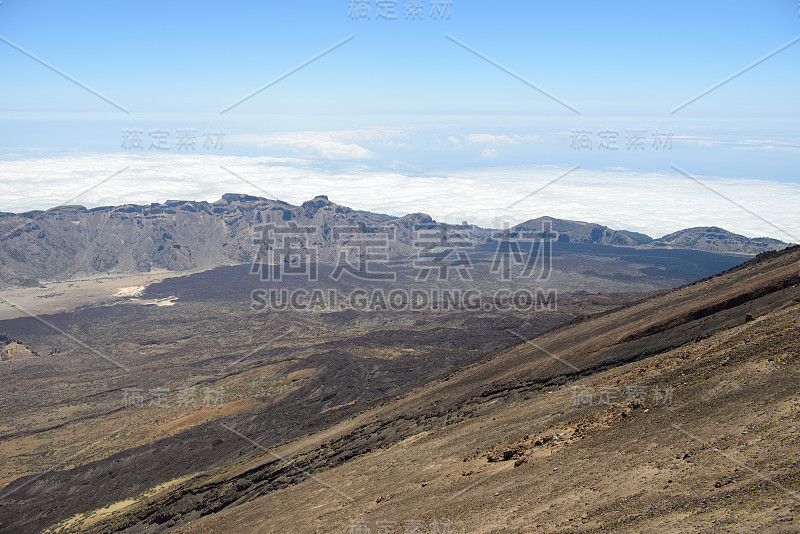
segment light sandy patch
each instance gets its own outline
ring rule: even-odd
[[[121,288],[115,292],[113,296],[118,297],[140,297],[146,288],[146,286],[141,285],[139,286],[133,286],[125,287]]]
[[[165,298],[159,299],[131,299],[130,302],[142,305],[154,305],[159,307],[172,306],[177,302],[178,298],[174,296],[170,296]]]
[[[73,310],[82,306],[112,303],[120,299],[133,298],[140,294],[151,284],[156,283],[168,278],[192,275],[205,269],[178,272],[161,270],[138,274],[107,274],[74,278],[69,280],[42,282],[42,287],[28,288],[12,288],[0,291],[0,320],[4,320],[33,315],[51,314]],[[160,299],[161,305],[154,301],[142,302],[143,303],[167,306],[174,304],[174,296],[166,299]]]

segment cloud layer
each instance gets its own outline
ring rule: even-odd
[[[119,153],[0,161],[0,211],[18,212],[71,203],[90,207],[128,203],[144,204],[174,199],[217,201],[223,193],[238,192],[278,199],[297,204],[323,193],[333,201],[354,208],[396,215],[422,211],[441,221],[459,223],[463,221],[496,228],[544,215],[596,222],[615,228],[643,232],[656,237],[690,226],[719,226],[751,237],[766,236],[799,243],[800,220],[797,216],[800,192],[795,184],[756,180],[699,177],[712,191],[669,169],[662,173],[639,173],[622,169],[595,170],[579,169],[551,184],[568,169],[557,167],[519,167],[453,171],[422,175],[371,169],[355,163],[344,170],[325,169],[314,160],[297,157],[249,157],[243,156]],[[323,143],[318,151],[353,150]],[[516,203],[541,187],[538,193]]]

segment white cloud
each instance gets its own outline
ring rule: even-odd
[[[800,152],[800,144],[797,140],[787,141],[768,139],[748,139],[740,142],[739,145],[734,147],[735,150],[758,150],[770,152],[789,152],[796,153]]]
[[[259,147],[275,147],[287,149],[299,154],[307,156],[315,156],[327,159],[347,160],[371,159],[377,157],[374,153],[360,145],[343,141],[341,136],[333,132],[287,132],[278,134],[260,135],[232,135],[226,140],[230,144],[238,144]]]
[[[530,142],[535,142],[540,140],[539,136],[535,135],[524,136],[518,135],[497,135],[482,133],[475,133],[462,136],[464,143],[471,145],[495,145],[499,146],[506,145],[512,145]],[[447,140],[456,145],[461,145],[461,139],[451,136]]]
[[[800,241],[800,222],[796,211],[800,201],[800,185],[773,181],[698,177],[708,186],[789,233],[784,233],[676,172],[640,173],[629,170],[595,170],[579,169],[514,206],[507,207],[558,177],[567,169],[550,166],[457,170],[431,175],[419,175],[367,168],[361,164],[350,166],[348,171],[326,171],[316,159],[183,154],[133,154],[119,153],[0,161],[0,210],[16,212],[60,206],[87,189],[71,203],[91,207],[111,204],[160,202],[170,199],[217,201],[223,193],[236,192],[270,197],[298,204],[319,194],[328,195],[332,201],[355,208],[397,215],[422,211],[441,221],[459,223],[464,220],[483,226],[500,227],[543,215],[602,223],[615,228],[643,232],[656,237],[690,226],[718,226],[753,237],[768,236],[788,241]],[[221,164],[244,178],[249,184],[221,169]],[[130,168],[103,183],[97,185],[125,167]]]
[[[367,128],[351,130],[307,131],[279,132],[265,135],[245,134],[227,136],[225,142],[229,145],[241,145],[262,148],[285,149],[305,157],[335,160],[365,160],[378,158],[377,154],[363,145],[370,144],[379,147],[407,148],[411,145],[403,140],[419,131],[420,127],[410,126],[402,128]]]
[[[688,144],[709,147],[722,147],[734,150],[761,151],[770,152],[785,152],[796,153],[800,152],[800,140],[794,138],[787,140],[763,139],[744,139],[742,140],[737,137],[707,137],[674,135],[673,140],[677,143]]]

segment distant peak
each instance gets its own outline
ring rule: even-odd
[[[302,203],[302,207],[308,217],[312,217],[316,212],[323,208],[331,206],[337,206],[329,200],[327,196],[323,195],[318,195],[310,200],[306,201]]]
[[[330,201],[327,196],[323,195],[319,195],[308,201],[303,202],[302,206],[306,207],[309,206],[313,206],[320,207],[328,205],[333,205],[333,202]]]
[[[416,213],[407,214],[398,218],[401,220],[408,219],[425,223],[426,222],[432,222],[433,218],[428,214],[420,212],[414,212]]]
[[[265,200],[262,198],[246,194],[230,193],[223,194],[223,195],[221,200],[229,204],[233,202],[245,202],[252,201]]]

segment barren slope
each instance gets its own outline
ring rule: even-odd
[[[799,247],[780,253],[767,253],[735,269],[617,311],[557,329],[355,417],[324,432],[308,436],[206,477],[198,478],[100,526],[95,531],[163,531],[213,513],[220,514],[188,528],[203,531],[314,532],[347,531],[349,519],[449,520],[469,531],[502,531],[515,516],[531,530],[539,519],[554,529],[570,518],[593,529],[622,519],[629,509],[637,522],[661,515],[675,519],[720,509],[722,503],[700,493],[687,496],[662,487],[680,481],[681,491],[692,491],[711,474],[728,477],[710,444],[730,452],[750,475],[742,486],[758,497],[745,500],[766,514],[755,522],[778,521],[774,512],[789,513],[786,498],[768,515],[762,504],[797,487],[795,430],[782,419],[797,416],[797,336],[795,304],[770,314],[800,296],[798,284]],[[674,405],[649,407],[571,406],[570,387],[579,379],[598,386],[620,387],[640,382],[647,386],[674,387]],[[486,454],[496,447],[500,458],[506,446],[530,460],[514,470],[512,461],[493,463],[509,473],[492,476],[494,491],[448,498],[488,475]],[[718,438],[723,430],[738,436],[747,424],[765,425],[769,454],[761,464],[739,451],[739,441]],[[238,434],[232,429],[231,436],[258,453],[261,436]],[[751,462],[782,480],[776,487],[748,470]],[[542,451],[552,451],[552,464],[533,461]],[[704,468],[695,472],[685,464],[693,455]],[[555,432],[562,435],[543,446],[535,441]],[[560,447],[571,435],[580,446]],[[667,466],[670,474],[663,481],[655,475]],[[760,319],[742,325],[746,312]],[[642,472],[630,478],[629,462]],[[728,335],[734,345],[720,351]],[[720,477],[721,488],[734,484]],[[417,439],[412,452],[401,452]],[[605,427],[619,430],[603,434]]]
[[[612,369],[462,422],[421,432],[387,448],[378,449],[302,483],[270,493],[251,502],[217,513],[178,530],[185,534],[221,532],[262,533],[305,532],[348,532],[352,524],[374,529],[384,520],[401,532],[406,521],[421,521],[426,532],[449,521],[451,532],[684,532],[711,531],[762,532],[797,531],[800,518],[800,414],[800,326],[797,321],[800,305],[796,304],[655,357]],[[598,399],[602,391],[617,391],[616,398]]]

